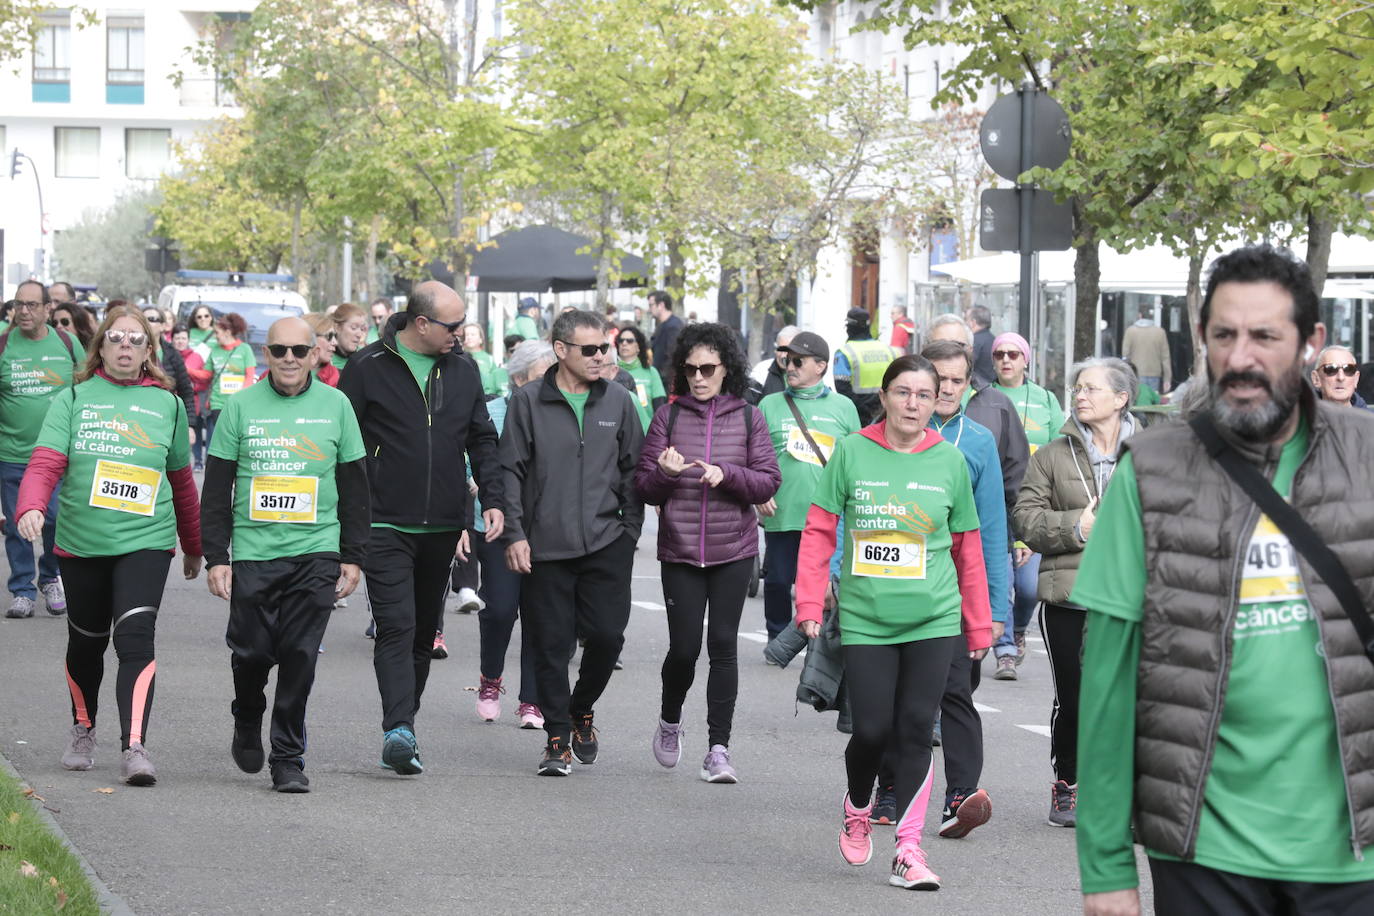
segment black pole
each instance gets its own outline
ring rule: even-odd
[[[1031,340],[1031,301],[1034,251],[1032,245],[1032,202],[1033,186],[1030,182],[1018,181],[1020,274],[1019,289],[1018,328],[1021,337]],[[1033,158],[1033,115],[1036,89],[1033,83],[1025,81],[1019,90],[1020,102],[1020,173],[1024,173],[1032,168]]]

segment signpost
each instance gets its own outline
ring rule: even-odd
[[[1021,253],[1019,299],[1019,332],[1029,340],[1037,251],[1069,249],[1072,238],[1072,207],[1054,202],[1052,195],[1018,179],[1032,168],[1056,169],[1067,159],[1071,143],[1071,132],[1067,115],[1057,102],[1027,81],[1015,94],[1000,97],[980,124],[980,147],[989,166],[1001,177],[1017,182],[1017,188],[984,191],[980,198],[980,243],[987,250],[1017,250]]]

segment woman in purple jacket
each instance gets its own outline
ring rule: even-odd
[[[709,747],[700,775],[707,782],[737,783],[728,748],[738,685],[737,656],[738,629],[757,548],[757,523],[753,506],[773,497],[782,479],[763,415],[741,399],[748,381],[748,367],[733,330],[717,323],[696,323],[683,328],[677,340],[672,363],[676,401],[659,407],[649,427],[636,473],[636,488],[646,503],[660,506],[658,548],[669,630],[669,649],[663,665],[661,714],[653,741],[653,752],[660,765],[673,768],[681,758],[681,712],[701,649],[704,622],[709,665],[707,689]]]

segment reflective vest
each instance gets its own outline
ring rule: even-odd
[[[847,358],[851,371],[851,387],[855,394],[870,394],[879,392],[882,387],[882,379],[889,364],[900,355],[895,348],[876,340],[850,340],[840,350]]]

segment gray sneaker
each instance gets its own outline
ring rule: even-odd
[[[24,596],[15,595],[6,614],[7,617],[16,619],[29,618],[33,616],[35,609],[35,603],[34,599]]]
[[[133,786],[153,786],[156,782],[156,772],[142,743],[132,743],[128,750],[124,750],[121,772],[121,778],[127,784]]]
[[[1050,826],[1074,828],[1076,824],[1076,805],[1077,785],[1071,786],[1061,779],[1052,784],[1051,809],[1047,821]]]
[[[66,770],[81,771],[90,770],[94,764],[94,751],[97,743],[92,730],[78,724],[73,724],[71,731],[68,745],[61,760],[62,765]]]
[[[672,769],[680,760],[681,756],[681,740],[685,734],[680,723],[668,723],[659,718],[652,743],[654,757],[661,766]]]
[[[738,783],[738,776],[731,763],[728,749],[722,745],[712,745],[703,762],[700,774],[702,780],[712,783],[720,783],[733,784]]]
[[[51,616],[61,616],[66,613],[67,607],[63,585],[60,580],[54,580],[40,584],[39,589],[44,598],[47,611]]]

